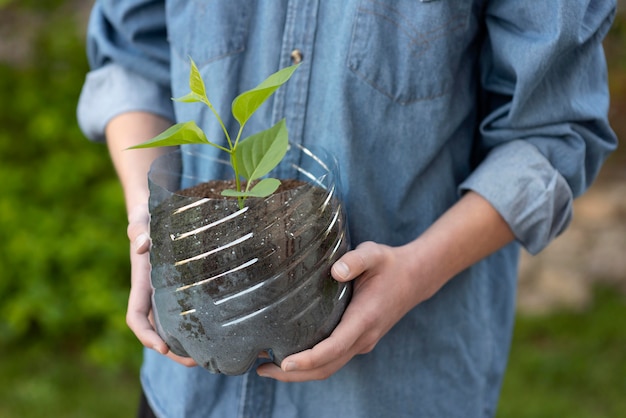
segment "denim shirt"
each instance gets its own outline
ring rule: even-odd
[[[162,417],[381,417],[493,417],[507,359],[514,316],[517,261],[520,245],[535,254],[565,229],[572,215],[572,200],[589,186],[617,141],[607,123],[608,95],[605,63],[601,43],[615,12],[614,0],[553,0],[545,2],[466,0],[264,0],[168,0],[97,0],[88,29],[88,51],[92,70],[87,76],[77,112],[83,132],[93,140],[103,140],[105,124],[118,113],[139,109],[180,121],[195,119],[215,142],[225,141],[218,125],[203,107],[170,101],[188,92],[189,56],[199,65],[210,98],[221,115],[229,115],[231,99],[277,70],[301,59],[301,68],[248,123],[249,132],[267,128],[285,116],[292,142],[326,147],[339,159],[353,246],[367,240],[398,246],[414,240],[469,189],[485,197],[507,221],[518,240],[462,272],[431,298],[411,310],[367,355],[358,356],[326,381],[289,384],[258,377],[254,371],[238,377],[213,375],[201,368],[185,368],[147,349],[141,373],[143,387],[154,410]],[[192,174],[229,175],[189,160],[183,169]],[[198,151],[209,155],[217,151],[203,145]]]

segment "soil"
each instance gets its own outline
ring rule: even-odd
[[[236,186],[235,180],[213,180],[179,191],[176,193],[184,196],[217,199],[235,199],[222,196],[221,192],[228,189],[235,190]],[[294,179],[289,179],[285,180],[281,180],[281,184],[275,193],[280,193],[291,190],[292,190],[307,183],[303,181]],[[242,183],[242,188],[245,187],[246,183]]]

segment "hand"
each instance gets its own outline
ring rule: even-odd
[[[370,352],[378,342],[405,314],[419,303],[431,297],[449,280],[461,271],[514,240],[514,234],[506,222],[490,203],[477,193],[468,192],[415,240],[401,247],[392,247],[368,242],[345,254],[332,268],[333,278],[343,282],[355,279],[353,297],[339,324],[330,336],[312,348],[285,358],[280,367],[270,364],[261,365],[257,370],[260,375],[284,381],[301,381],[325,379],[332,375],[356,355]]]
[[[149,251],[150,247],[149,228],[149,214],[147,205],[141,205],[133,208],[129,213],[129,223],[127,232],[131,243],[130,257],[131,261],[131,285],[126,320],[128,325],[143,345],[169,357],[180,364],[190,367],[197,365],[193,359],[176,355],[171,352],[166,344],[160,337],[153,326],[151,313],[152,305],[152,289],[150,281],[150,270]]]
[[[419,302],[431,296],[439,288],[421,281],[410,272],[408,267],[409,247],[392,247],[368,242],[360,245],[356,249],[345,254],[332,268],[332,275],[337,280],[343,282],[355,279],[353,296],[339,324],[330,336],[312,348],[285,358],[280,367],[269,363],[258,367],[257,372],[262,376],[289,382],[327,379],[356,355],[370,352],[384,335],[411,309]]]

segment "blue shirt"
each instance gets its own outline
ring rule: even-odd
[[[517,261],[520,245],[535,254],[565,229],[572,215],[572,199],[588,187],[617,140],[607,124],[608,96],[605,63],[601,43],[615,12],[614,0],[553,0],[546,2],[459,0],[344,0],[203,1],[199,0],[97,0],[87,33],[91,66],[77,111],[85,135],[102,141],[105,124],[118,113],[135,110],[149,111],[179,121],[196,119],[213,141],[223,141],[220,127],[202,107],[170,101],[188,92],[189,56],[199,65],[211,100],[221,115],[228,115],[232,99],[270,74],[301,56],[302,64],[292,78],[247,124],[250,132],[266,128],[286,116],[291,141],[328,148],[340,161],[353,245],[368,240],[399,246],[415,239],[469,189],[479,193],[495,207],[514,231],[517,241],[459,274],[434,296],[409,312],[367,355],[358,356],[326,381],[289,384],[258,377],[254,372],[235,377],[213,375],[201,368],[186,369],[147,349],[141,375],[143,387],[154,410],[162,417],[370,417],[493,417],[507,359],[514,316]],[[220,176],[214,169],[186,161],[185,171]],[[204,146],[199,151],[211,155],[213,148]]]

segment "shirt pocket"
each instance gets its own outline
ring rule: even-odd
[[[200,67],[209,63],[245,51],[249,28],[249,24],[253,5],[247,0],[175,0],[168,2],[169,38],[173,51],[186,61],[190,56],[196,63]]]
[[[389,1],[375,0],[361,0],[355,15],[347,65],[351,71],[374,88],[400,104],[409,104],[413,102],[432,99],[446,94],[452,89],[455,71],[456,72],[465,48],[470,41],[467,36],[472,0],[432,0],[428,1],[410,0]]]

